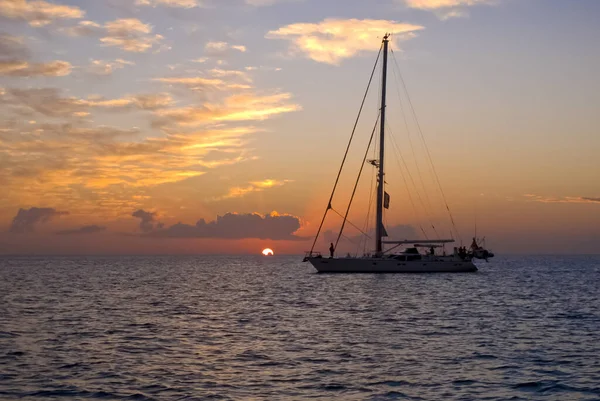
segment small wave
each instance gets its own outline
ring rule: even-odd
[[[342,391],[347,389],[347,386],[337,383],[328,383],[318,386],[322,389],[328,391]]]
[[[71,369],[81,367],[84,365],[80,363],[71,363],[73,364],[68,364],[58,367],[58,369]]]
[[[273,361],[268,361],[260,363],[259,362],[258,366],[265,367],[272,367],[284,365],[284,363]]]
[[[405,394],[401,392],[394,391],[390,391],[383,394],[379,394],[373,395],[367,399],[370,400],[377,401],[382,400],[403,399],[412,399]]]
[[[109,393],[104,391],[101,391],[93,393],[90,396],[90,398],[97,399],[113,399],[115,398],[115,394]]]
[[[412,383],[405,381],[399,381],[388,380],[384,381],[371,383],[369,384],[376,386],[381,385],[395,387],[403,386],[408,385],[412,385]]]
[[[331,361],[328,359],[318,358],[306,357],[302,357],[298,359],[300,360],[299,361],[312,363],[319,364],[323,364],[328,363]]]
[[[270,357],[266,355],[250,350],[247,350],[237,355],[237,359],[238,358],[242,360],[270,360]]]
[[[496,370],[509,370],[520,369],[521,367],[517,365],[499,365],[501,366],[492,367],[489,369],[493,371]]]
[[[540,388],[543,384],[540,382],[522,382],[524,383],[519,383],[513,386],[515,389],[524,390],[536,390]]]
[[[476,353],[472,356],[476,359],[481,359],[488,360],[497,359],[499,358],[494,355],[490,354],[482,354]]]
[[[555,381],[534,381],[530,382],[525,382],[516,384],[513,388],[524,391],[532,391],[547,394],[545,393],[568,392],[584,392],[589,389],[579,389],[575,387],[571,386]]]
[[[45,390],[21,394],[20,397],[50,398],[67,397],[77,399],[85,398],[100,399],[109,399],[122,398],[115,394],[102,391],[93,392],[84,390],[66,389],[59,389],[55,390]],[[140,400],[153,400],[144,396],[144,398],[137,398]]]
[[[457,379],[459,380],[454,380],[452,383],[456,385],[470,385],[476,383],[476,381],[475,380],[465,379]]]
[[[600,271],[583,266],[567,279],[572,291],[562,291],[554,265],[525,268],[521,258],[506,269],[491,269],[483,281],[474,276],[452,276],[447,284],[442,276],[368,276],[313,277],[299,262],[283,269],[278,263],[254,265],[251,258],[229,258],[161,258],[102,259],[76,269],[85,260],[54,259],[53,266],[28,269],[31,259],[23,259],[23,267],[5,276],[0,257],[0,287],[23,299],[12,304],[9,318],[0,322],[0,351],[0,399],[55,400],[241,400],[334,399],[351,400],[542,399],[600,399],[600,370],[594,347],[599,341],[599,300],[595,285]],[[525,269],[531,278],[521,280]],[[547,299],[554,300],[549,309]]]
[[[147,396],[143,394],[139,393],[135,393],[126,397],[126,399],[132,400],[147,401],[153,401],[156,399]]]

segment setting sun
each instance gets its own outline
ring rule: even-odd
[[[273,256],[274,254],[273,250],[269,248],[265,248],[262,252],[263,255],[266,256]]]

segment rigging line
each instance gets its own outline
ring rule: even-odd
[[[396,149],[397,154],[399,155],[403,165],[410,180],[415,189],[415,192],[420,203],[430,224],[434,228],[434,233],[438,236],[432,221],[431,216],[431,212],[427,208],[424,203],[422,199],[418,189],[410,172],[401,151],[392,132],[391,127],[388,126],[388,130],[392,133],[390,136],[392,144]],[[407,183],[406,178],[401,174],[406,186],[409,198],[413,204],[413,208],[415,208],[415,214],[417,214],[416,209],[412,200],[412,196],[410,194],[410,190]],[[426,238],[429,238],[421,226],[420,227]],[[401,171],[402,171],[402,167],[398,164]],[[395,160],[399,163],[397,159]]]
[[[406,127],[409,142],[412,153],[423,192],[423,195],[426,203],[429,210],[426,209],[424,204],[422,204],[434,232],[438,237],[434,224],[433,211],[432,204],[429,197],[418,160],[415,151],[412,139],[411,131],[408,123],[408,119],[405,112],[405,108],[403,103],[398,84],[399,80],[396,71],[393,67],[392,72],[397,84],[395,87],[399,102],[405,127]],[[401,78],[401,75],[397,61],[393,53],[394,61],[394,65],[398,70],[398,74]],[[406,97],[410,100],[408,93],[405,88]],[[431,171],[429,168],[429,172],[431,175]],[[417,188],[413,181],[416,190]],[[407,170],[408,166],[406,166]]]
[[[369,205],[365,219],[364,228],[365,226],[364,232],[370,232],[371,213],[375,213],[376,206],[376,202],[374,202],[376,195],[376,189],[374,192],[373,189],[374,183],[377,178],[377,174],[372,174],[371,179],[369,201]],[[373,148],[373,153],[372,157],[374,161],[377,157],[379,144],[378,137],[375,137],[375,140]],[[362,237],[361,243],[363,248],[363,253],[366,253],[367,249],[368,239],[370,239],[366,237]],[[382,92],[381,91],[381,86],[383,70],[380,70],[378,82],[378,93]],[[378,97],[378,105],[377,110],[378,110],[376,118],[379,119],[380,117],[381,105],[381,98]],[[356,249],[360,248],[360,243],[359,245]],[[376,126],[377,126],[377,121],[375,122]],[[367,150],[368,153],[368,147]]]
[[[459,239],[462,243],[462,239],[458,231],[448,204],[436,170],[432,160],[430,152],[426,142],[419,122],[413,105],[407,89],[394,53],[392,49],[392,56],[400,77],[400,80],[403,86],[405,92],[416,124],[422,141],[427,153],[428,159],[434,173],[435,178],[439,189],[443,199],[451,221],[453,227]]]
[[[371,134],[368,145],[363,158],[357,179],[354,186],[352,194],[350,198],[349,202],[340,230],[338,237],[335,244],[335,248],[337,248],[338,243],[343,231],[348,214],[353,201],[360,178],[365,165],[365,164],[373,139],[380,117],[380,115],[378,115]]]
[[[350,221],[346,219],[349,224],[356,229],[361,233],[366,236],[366,237],[371,238],[367,233],[362,230]],[[333,208],[331,208],[331,210],[344,219],[344,217],[343,215]]]
[[[356,130],[372,81],[381,53],[383,47],[383,43],[381,46],[371,73],[365,93],[362,100],[356,120],[354,124],[352,132],[339,170],[329,199],[327,207],[320,224],[316,235],[311,248],[311,255],[323,226],[327,213],[331,207],[331,205],[342,171],[353,139],[355,134]]]
[[[431,210],[432,208],[431,203],[428,195],[419,164],[414,147],[412,139],[411,131],[409,127],[408,120],[405,111],[404,103],[399,89],[399,85],[396,85],[395,87],[399,102],[405,127],[407,131],[408,140],[415,163],[416,168],[427,205]],[[399,81],[394,68],[391,69],[397,84]]]
[[[351,239],[351,238],[345,235],[342,235],[342,237],[351,243],[354,244],[356,243],[355,240]]]
[[[389,136],[392,138],[392,143],[401,158],[405,168],[414,187],[418,198],[425,213],[425,215],[436,237],[440,237],[437,231],[432,217],[433,213],[429,204],[429,209],[428,209],[422,199],[418,189],[410,172],[395,137],[393,134]],[[425,234],[426,239],[429,239],[422,227],[420,227],[422,232]],[[388,130],[392,133],[391,127],[388,126]],[[401,171],[403,169],[399,166]],[[424,192],[426,190],[423,188]],[[406,190],[410,193],[408,189]]]
[[[363,230],[368,233],[369,231],[370,223],[369,225],[371,213],[374,208],[373,199],[376,194],[373,189],[375,180],[375,174],[371,174],[371,178],[369,190],[369,200],[367,210],[367,212],[363,226]],[[356,254],[358,257],[358,253],[362,245],[363,254],[366,253],[367,243],[369,238],[362,236],[360,244],[359,243],[356,250]],[[373,152],[372,156],[375,160],[377,152],[377,146],[373,146]]]
[[[402,85],[410,106],[413,118],[419,132],[421,141],[427,153],[430,170],[433,174],[437,184],[437,188],[441,195],[445,207],[449,216],[451,224],[450,230],[454,229],[454,231],[460,240],[460,234],[458,231],[454,221],[453,216],[450,210],[443,190],[434,164],[422,130],[405,83],[400,70],[399,65],[392,49],[392,56],[394,60],[394,64],[398,72]],[[393,68],[394,76],[396,71]]]
[[[367,207],[367,215],[365,216],[364,231],[368,233],[370,225],[371,217],[371,212],[373,211],[374,207],[373,199],[375,198],[376,194],[373,189],[375,181],[376,174],[371,174],[371,183],[369,186],[369,204]],[[374,147],[373,145],[373,160],[375,160],[377,156],[377,144],[376,142]],[[363,245],[363,253],[365,253],[367,249],[367,238],[363,237],[364,241]],[[358,255],[358,247],[356,251]]]
[[[369,193],[369,199],[365,221],[363,227],[364,232],[368,232],[370,218],[370,214],[372,206],[374,192],[373,190],[373,186],[375,175],[372,173],[371,178]],[[370,240],[370,237],[367,235],[366,237],[362,237],[360,242],[357,247],[356,254],[357,256],[361,245],[363,245],[363,254],[366,248],[367,236]],[[373,147],[373,158],[375,154],[375,147]],[[364,246],[363,244],[364,239]]]
[[[416,218],[419,219],[419,215],[409,188],[405,177],[402,173],[402,168],[399,160],[396,154],[394,152],[395,159],[400,171],[400,174],[404,183],[409,200]],[[421,231],[426,239],[429,239],[427,234],[419,221],[418,226]],[[394,147],[398,148],[396,141],[393,135],[390,135],[391,141]],[[397,152],[402,154],[399,151]]]

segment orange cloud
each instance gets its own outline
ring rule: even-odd
[[[92,211],[112,214],[142,206],[144,191],[148,188],[167,183],[173,183],[202,175],[211,169],[248,160],[245,137],[256,131],[254,127],[241,127],[193,132],[176,132],[157,138],[137,139],[139,130],[123,130],[104,126],[86,128],[75,124],[22,124],[5,122],[0,130],[0,181],[4,191],[6,204],[21,205],[42,202],[71,209]],[[214,151],[221,151],[220,157],[203,160]]]
[[[61,96],[61,91],[55,88],[42,88],[24,89],[10,88],[0,93],[0,99],[6,104],[18,105],[19,106],[49,117],[70,117],[87,116],[93,108],[115,109],[134,108],[138,108],[144,110],[155,110],[169,106],[174,102],[169,94],[164,93],[129,95],[122,98],[112,99],[105,99],[101,97],[95,97],[91,96],[86,99],[82,99],[74,97],[67,97]]]
[[[546,197],[533,194],[525,194],[524,197],[529,201],[545,203],[584,203],[591,204],[596,203],[600,204],[600,197]]]
[[[121,59],[116,59],[113,61],[95,60],[91,60],[90,66],[87,69],[89,73],[96,75],[102,75],[104,76],[112,74],[115,70],[124,68],[126,66],[131,66],[136,64],[133,62]]]
[[[50,76],[54,76],[57,77],[69,75],[72,69],[72,65],[68,62],[58,60],[45,63],[31,63],[27,61],[21,61],[18,60],[14,61],[0,61],[0,75],[16,77]]]
[[[226,98],[222,104],[213,104],[207,103],[200,107],[188,107],[159,110],[155,113],[163,122],[175,122],[176,124],[189,126],[204,125],[215,122],[263,120],[275,115],[285,113],[296,111],[302,109],[299,105],[289,102],[292,96],[288,93],[280,93],[280,94],[257,96],[252,94],[240,95],[233,95]]]
[[[202,4],[197,0],[136,0],[135,5],[150,6],[156,7],[157,6],[162,6],[182,8],[191,8],[198,7]]]
[[[198,92],[202,92],[208,90],[238,90],[251,89],[251,79],[244,71],[228,70],[214,68],[208,71],[211,77],[202,77],[198,76],[192,77],[169,77],[155,78],[152,80],[159,82],[186,87],[190,90]]]
[[[153,34],[153,27],[149,24],[143,22],[136,18],[125,18],[106,22],[104,26],[92,21],[80,21],[77,25],[68,27],[61,27],[58,31],[69,36],[90,36],[99,37],[100,42],[105,46],[111,46],[118,47],[125,51],[141,53],[151,50],[154,46],[159,44],[165,38],[161,35],[157,34]]]
[[[408,7],[418,9],[435,12],[439,18],[444,20],[446,19],[458,17],[465,17],[469,14],[463,9],[466,7],[478,5],[490,5],[494,4],[499,0],[405,0],[405,3]]]
[[[208,42],[205,46],[205,50],[208,54],[215,55],[223,55],[231,50],[235,50],[242,53],[247,51],[246,47],[242,45],[232,45],[226,42]]]
[[[378,39],[386,33],[391,33],[397,35],[392,37],[395,40],[412,37],[417,31],[424,29],[424,26],[402,23],[388,20],[326,19],[319,23],[299,23],[288,25],[277,30],[268,32],[266,37],[272,39],[285,39],[292,43],[291,50],[305,55],[315,61],[330,64],[338,64],[344,59],[353,57],[367,51],[377,51],[380,45]]]
[[[77,26],[63,27],[59,28],[58,31],[65,34],[69,36],[90,36],[99,35],[102,31],[103,27],[99,24],[92,21],[85,20],[78,22]]]
[[[152,27],[148,24],[146,24],[135,18],[129,18],[125,19],[119,19],[105,24],[106,35],[99,40],[106,46],[115,46],[130,52],[145,52],[149,50],[163,39],[163,36],[158,34],[152,34]]]
[[[170,84],[177,85],[181,85],[187,87],[191,90],[197,91],[198,90],[203,90],[211,88],[215,88],[217,89],[226,87],[225,82],[220,79],[213,78],[195,77],[165,77],[163,78],[155,78],[154,81]]]
[[[238,187],[240,186],[230,188],[228,193],[224,196],[215,198],[212,200],[218,200],[236,198],[242,197],[250,193],[257,192],[261,192],[265,190],[270,188],[282,186],[289,182],[293,182],[290,180],[282,180],[266,179],[262,181],[255,181],[248,183],[251,184],[243,187]]]
[[[471,6],[481,4],[491,4],[497,0],[405,0],[408,7],[427,10],[433,10],[443,8],[450,8],[460,6]]]
[[[26,0],[0,0],[0,15],[6,18],[26,21],[30,26],[39,27],[47,25],[59,19],[75,19],[82,18],[85,13],[79,7],[54,4],[41,0],[30,1]]]
[[[215,68],[213,68],[208,72],[214,76],[219,77],[231,77],[238,78],[244,81],[251,82],[252,80],[245,71],[235,70],[227,70]]]

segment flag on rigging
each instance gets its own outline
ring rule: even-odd
[[[384,192],[384,207],[385,209],[389,209],[390,199],[390,195],[386,192]]]

